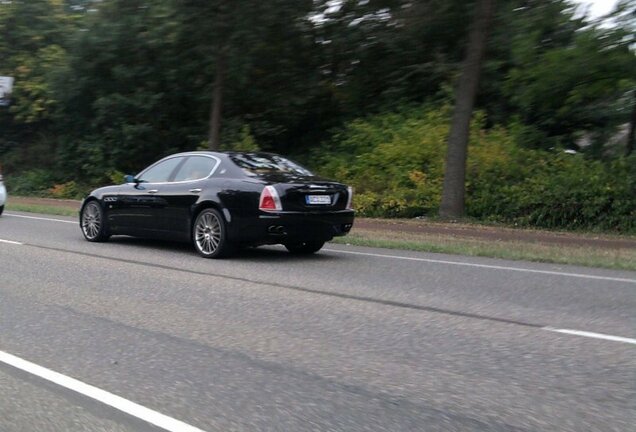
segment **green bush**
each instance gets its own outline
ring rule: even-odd
[[[356,191],[354,196],[355,204],[361,213],[370,216],[401,217],[412,217],[432,211],[439,206],[444,152],[444,140],[448,130],[445,111],[419,111],[411,109],[398,113],[379,115],[367,120],[358,120],[351,123],[344,131],[336,135],[335,142],[330,145],[325,153],[330,155],[321,159],[319,171],[324,175],[340,179],[353,185]]]
[[[61,179],[50,170],[40,169],[33,169],[19,173],[11,173],[6,175],[4,179],[9,194],[20,196],[32,196],[65,199],[83,199],[93,188],[103,184],[109,180],[100,179],[98,184],[92,184],[71,180],[66,181]],[[121,183],[124,175],[117,172],[114,172],[109,174],[114,179],[118,177],[117,184]],[[107,173],[101,177],[107,178]]]
[[[636,232],[636,157],[619,159],[609,163],[587,159],[581,155],[571,155],[560,152],[528,149],[518,145],[520,128],[514,125],[509,129],[497,127],[485,131],[483,115],[478,114],[472,123],[467,168],[467,215],[476,219],[547,228],[589,229]],[[436,215],[440,203],[450,111],[448,107],[437,109],[415,107],[396,113],[382,114],[350,123],[314,155],[318,172],[352,185],[356,191],[354,205],[360,215],[375,217],[412,217],[420,215]]]
[[[126,174],[118,170],[112,170],[106,174],[108,181],[111,185],[118,185],[123,183],[124,182],[124,178]]]
[[[90,191],[93,187],[86,185],[80,185],[74,181],[70,181],[66,182],[53,185],[48,191],[48,195],[52,198],[65,199],[81,199],[87,196]]]
[[[473,184],[468,203],[468,215],[522,225],[551,228],[610,230],[625,232],[636,232],[636,173],[634,168],[636,158],[620,159],[608,164],[597,161],[588,160],[579,155],[554,154],[542,152],[527,152],[524,158],[516,160],[515,164],[520,170],[531,171],[526,177],[517,181],[506,180],[503,185],[498,183],[502,177],[481,177],[478,184]]]
[[[5,176],[5,182],[8,192],[13,195],[45,196],[49,196],[49,190],[55,181],[54,177],[51,172],[43,169],[33,169],[20,173],[15,173]]]

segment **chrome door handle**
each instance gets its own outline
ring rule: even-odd
[[[158,192],[158,190],[157,189],[154,189],[146,191],[150,194],[154,194]]]
[[[203,190],[200,188],[193,188],[195,189],[190,189],[189,192],[194,193],[199,193]]]

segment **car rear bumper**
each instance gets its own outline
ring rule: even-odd
[[[250,219],[249,222],[242,223],[238,221],[230,226],[229,235],[230,239],[236,241],[271,244],[298,241],[307,241],[311,240],[326,241],[330,240],[334,237],[346,235],[350,231],[354,221],[354,210],[344,210],[343,211],[314,213],[302,212],[293,212],[263,213],[256,219]]]
[[[6,197],[7,197],[5,186],[2,184],[0,184],[0,206],[4,205],[6,201]]]

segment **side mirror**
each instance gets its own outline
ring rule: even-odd
[[[137,184],[140,182],[132,175],[125,175],[124,178],[124,182],[127,183],[133,183]]]

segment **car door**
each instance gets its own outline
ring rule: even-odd
[[[136,178],[134,182],[122,185],[119,192],[116,209],[110,211],[112,224],[122,231],[142,234],[153,234],[163,229],[164,213],[167,207],[167,201],[161,196],[160,191],[168,186],[178,168],[185,161],[186,157],[171,157],[157,162],[141,172]]]
[[[208,183],[207,179],[214,173],[220,162],[218,158],[210,155],[193,155],[188,157],[177,169],[173,177],[168,183],[157,187],[158,191],[154,197],[162,203],[162,218],[158,221],[160,225],[159,229],[163,231],[169,236],[187,239],[190,233],[190,217],[192,209],[198,201]]]

